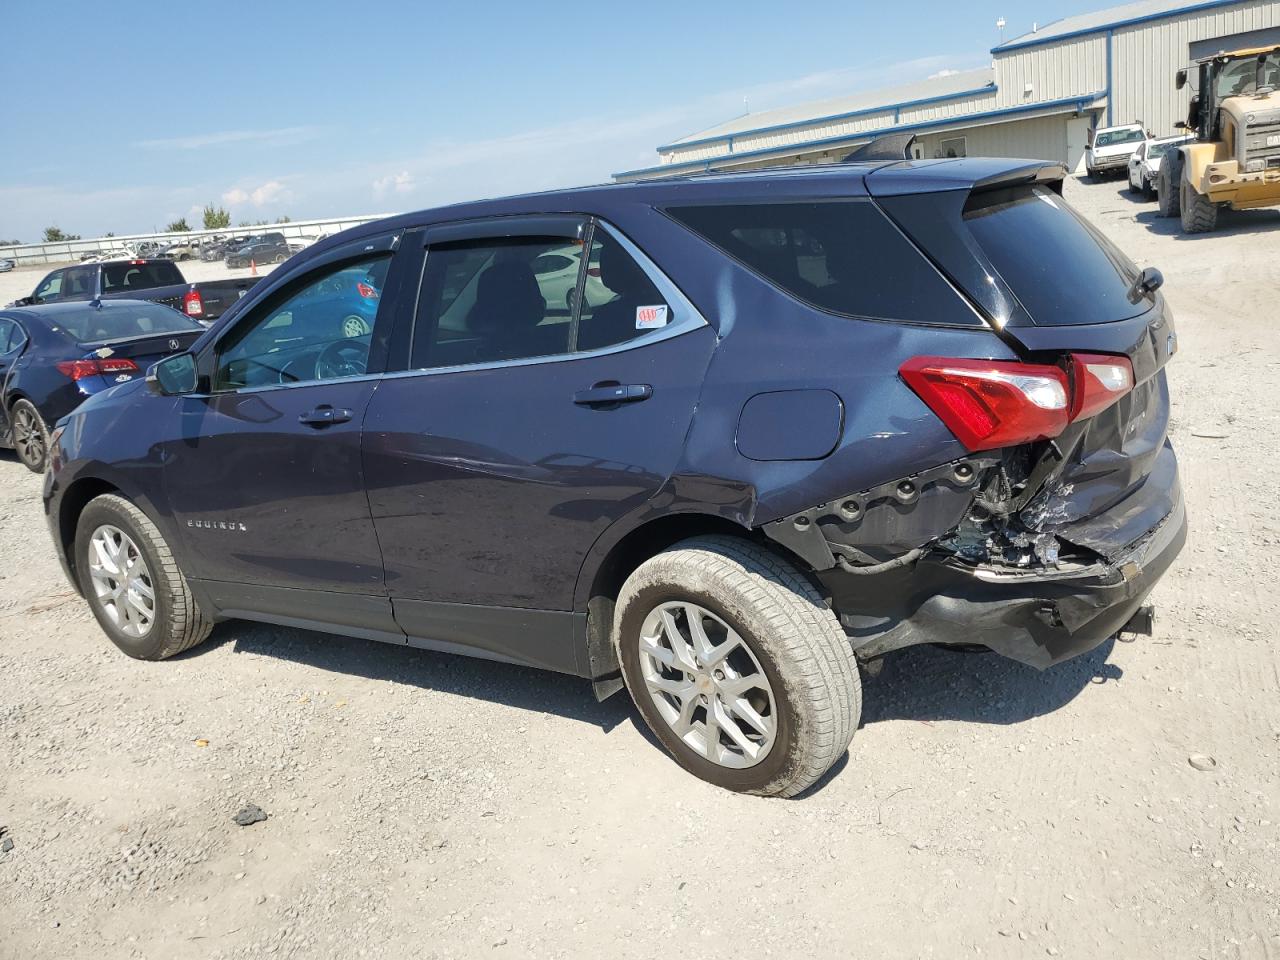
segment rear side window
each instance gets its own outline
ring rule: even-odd
[[[929,323],[973,325],[981,322],[916,248],[898,231],[870,201],[763,203],[668,208],[667,213],[793,296],[826,311],[850,317]]]
[[[964,221],[1007,285],[1020,300],[1036,325],[1068,325],[1112,322],[1136,316],[1150,308],[1148,299],[1133,305],[1127,297],[1138,271],[1113,244],[1087,224],[1059,195],[1043,187],[1024,187],[974,193],[965,206]]]

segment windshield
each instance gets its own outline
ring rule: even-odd
[[[1140,142],[1146,139],[1145,132],[1138,128],[1133,128],[1099,133],[1095,141],[1095,146],[1102,147]]]
[[[1219,100],[1233,95],[1252,94],[1257,92],[1258,58],[1251,58],[1230,63],[1221,68],[1215,83],[1215,92]],[[1274,90],[1280,88],[1280,55],[1271,54],[1264,56],[1263,73],[1263,85]]]
[[[1152,144],[1148,147],[1147,156],[1148,159],[1153,159],[1163,157],[1169,149],[1174,145],[1174,141]]]
[[[58,325],[75,340],[82,343],[121,340],[142,336],[181,333],[203,330],[201,326],[173,309],[158,304],[142,303],[127,305],[105,303],[100,307],[86,306],[81,310],[66,313],[58,316]]]

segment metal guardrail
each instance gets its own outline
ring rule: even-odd
[[[239,227],[234,226],[213,230],[198,230],[176,233],[159,232],[18,245],[0,245],[0,259],[11,259],[22,265],[48,264],[79,261],[85,253],[103,253],[131,244],[147,241],[156,241],[165,244],[217,235],[226,236],[279,232],[289,239],[313,238],[322,233],[329,234],[354,226],[384,218],[393,214],[379,214]]]

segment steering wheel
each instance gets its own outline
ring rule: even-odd
[[[319,380],[342,378],[362,375],[366,373],[369,350],[369,345],[358,340],[342,339],[331,343],[322,350],[315,361],[315,378]]]

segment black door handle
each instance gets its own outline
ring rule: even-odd
[[[352,413],[349,409],[335,408],[325,403],[316,407],[310,411],[299,416],[299,423],[316,427],[320,427],[349,421],[352,417]]]
[[[604,405],[643,401],[652,395],[652,387],[647,384],[634,384],[600,383],[590,388],[578,391],[573,396],[573,403],[583,405]]]

